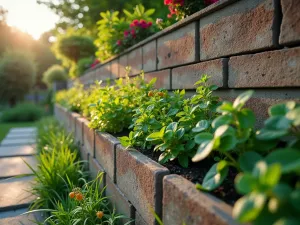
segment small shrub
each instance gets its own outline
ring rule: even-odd
[[[9,101],[11,105],[14,105],[16,102],[24,97],[34,85],[36,80],[36,65],[32,57],[28,53],[16,51],[9,51],[4,53],[0,59],[0,99],[3,100]]]
[[[62,66],[58,65],[53,65],[44,72],[43,77],[43,81],[50,86],[51,85],[56,81],[66,81],[68,78],[68,76],[65,70]]]
[[[76,67],[76,71],[74,71],[76,77],[82,76],[86,70],[90,68],[91,64],[94,62],[93,58],[89,57],[91,58],[83,58],[78,61]]]
[[[25,122],[36,121],[42,118],[45,114],[45,113],[44,109],[40,106],[30,103],[21,103],[10,109],[4,110],[0,118],[1,121],[4,122]]]

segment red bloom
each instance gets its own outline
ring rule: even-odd
[[[152,21],[148,22],[148,27],[151,27],[152,26],[152,22],[150,22]]]
[[[145,20],[141,19],[139,24],[141,28],[147,28],[148,26],[147,22]]]
[[[117,45],[120,45],[118,46],[122,45],[122,41],[120,40],[118,40],[117,43]]]
[[[131,29],[131,35],[134,36],[136,34],[135,29]]]
[[[136,18],[135,20],[133,20],[132,24],[134,24],[134,26],[139,26],[139,22]]]
[[[127,37],[129,35],[130,31],[126,30],[124,32],[124,37]]]

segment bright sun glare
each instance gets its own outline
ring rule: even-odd
[[[8,25],[16,27],[21,30],[28,33],[34,37],[32,38],[38,39],[42,33],[51,29],[54,28],[55,24],[58,20],[58,16],[49,10],[46,6],[37,4],[35,0],[0,0],[0,6],[8,10],[7,21]]]

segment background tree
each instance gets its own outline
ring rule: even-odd
[[[28,93],[35,83],[36,73],[37,68],[35,63],[33,57],[28,53],[17,51],[6,51],[0,59],[0,100],[7,100],[11,106],[14,106],[18,100],[22,100],[24,96]]]
[[[65,69],[62,66],[58,65],[53,65],[50,67],[44,72],[43,77],[43,81],[50,86],[56,81],[66,81],[68,78],[68,76]]]

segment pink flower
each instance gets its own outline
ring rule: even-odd
[[[139,21],[135,19],[136,20],[133,20],[132,24],[134,24],[134,26],[139,26]]]
[[[131,35],[134,36],[136,34],[135,29],[131,29]]]
[[[121,46],[122,45],[122,41],[121,40],[117,40],[117,45]]]
[[[127,37],[129,35],[130,31],[126,30],[124,32],[124,37]]]
[[[150,20],[147,25],[149,26],[147,27],[151,27],[152,26],[152,22]]]

